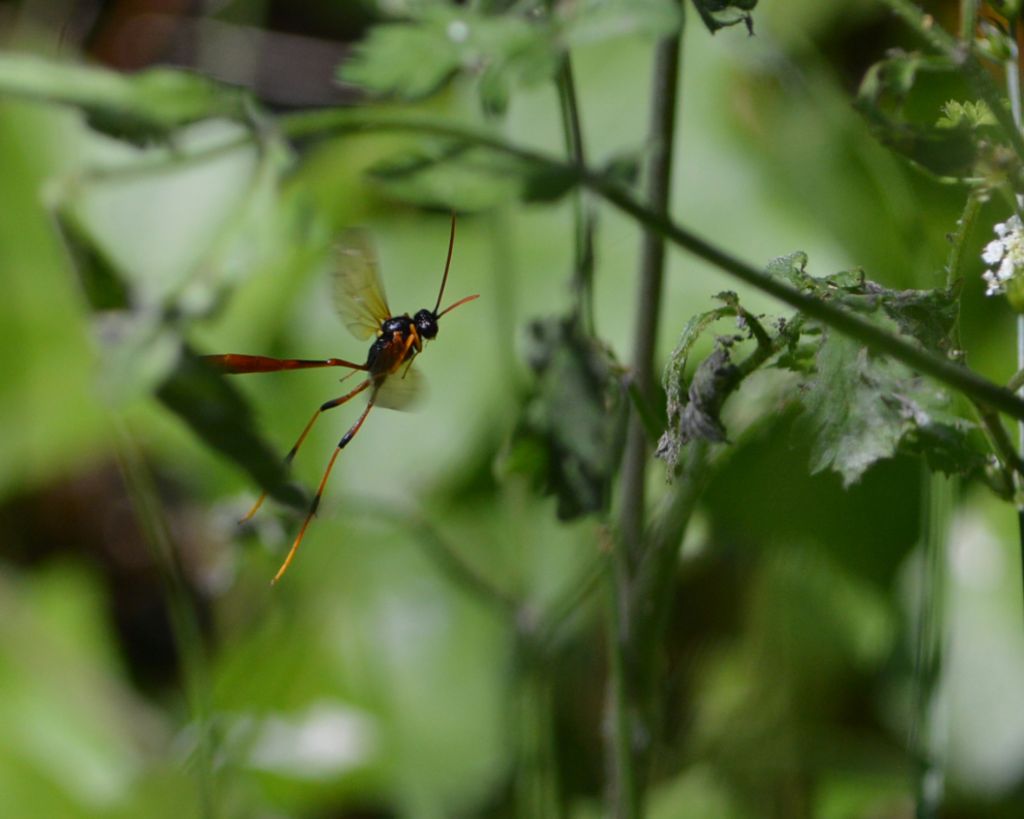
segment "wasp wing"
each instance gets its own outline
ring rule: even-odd
[[[337,249],[333,289],[335,307],[346,326],[355,337],[362,339],[369,338],[378,332],[383,321],[391,316],[384,290],[379,274],[376,254],[366,231],[359,229],[350,229],[343,235]]]
[[[406,366],[393,374],[385,376],[378,386],[374,398],[374,402],[377,406],[399,410],[409,410],[426,395],[426,387],[425,380],[417,369]]]

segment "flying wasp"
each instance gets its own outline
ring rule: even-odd
[[[289,465],[319,417],[325,411],[343,405],[362,393],[368,396],[367,405],[341,438],[329,461],[307,514],[290,549],[271,583],[277,584],[291,564],[319,505],[330,474],[341,451],[353,440],[374,406],[396,409],[407,408],[419,390],[421,381],[412,364],[426,342],[437,337],[439,319],[454,309],[477,298],[479,294],[463,297],[444,309],[440,309],[453,254],[456,221],[453,213],[446,262],[434,309],[423,308],[414,314],[394,315],[389,308],[380,276],[376,255],[365,230],[349,229],[339,242],[334,279],[334,301],[337,311],[350,332],[359,340],[373,338],[364,364],[336,358],[318,360],[296,359],[279,359],[261,356],[227,354],[204,356],[206,362],[227,375],[325,367],[344,367],[352,371],[346,378],[358,372],[366,373],[364,380],[344,395],[325,402],[314,413],[284,460]],[[264,491],[241,522],[246,522],[254,516],[266,498]]]

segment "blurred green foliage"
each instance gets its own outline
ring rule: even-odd
[[[683,22],[674,2],[592,1],[552,5],[424,2],[324,4],[229,3],[211,16],[162,21],[197,38],[192,72],[160,67],[129,75],[107,70],[131,34],[100,18],[85,34],[23,2],[0,55],[0,402],[0,816],[320,816],[603,816],[607,655],[601,574],[614,531],[603,516],[558,520],[608,508],[625,394],[615,362],[629,359],[640,229],[612,208],[596,207],[594,323],[601,345],[566,320],[573,307],[574,176],[527,175],[523,164],[438,138],[353,133],[291,143],[260,95],[260,69],[291,36],[344,43],[338,74],[393,107],[489,129],[501,138],[558,156],[566,150],[554,80],[570,53],[589,163],[628,184],[646,155],[652,45]],[[929,762],[944,776],[944,817],[1017,817],[1024,808],[1024,664],[1013,512],[974,482],[950,489],[948,571],[926,597],[921,542],[933,479],[910,455],[926,409],[964,441],[963,423],[914,393],[890,404],[911,376],[827,332],[783,366],[750,372],[714,409],[730,443],[714,463],[665,583],[672,601],[658,649],[660,705],[648,817],[911,817],[916,783]],[[961,291],[948,291],[943,266],[964,191],[925,175],[875,141],[904,148],[917,164],[949,177],[1006,167],[1002,156],[976,153],[975,131],[991,126],[958,85],[943,72],[910,114],[880,68],[861,92],[877,116],[861,119],[850,102],[856,82],[890,45],[917,45],[872,3],[759,4],[754,39],[744,30],[754,2],[688,4],[672,214],[707,239],[760,266],[799,247],[820,271],[863,268],[866,277],[793,282],[851,303],[931,348],[949,343],[950,298],[959,298],[961,344],[975,369],[1001,382],[1013,372],[1012,314],[1002,302],[984,299],[977,248],[1007,207],[997,196],[981,209]],[[462,207],[448,294],[482,296],[450,317],[418,363],[432,390],[420,413],[375,412],[341,460],[294,567],[275,589],[267,585],[302,515],[298,486],[314,487],[354,408],[335,409],[317,424],[286,479],[280,457],[316,407],[348,389],[331,369],[222,379],[199,366],[195,354],[232,352],[307,358],[366,355],[340,325],[328,298],[332,245],[341,228],[360,223],[375,233],[391,305],[398,313],[432,305],[443,266],[450,206]],[[665,385],[678,403],[736,308],[712,301],[726,280],[706,263],[670,253],[657,357],[678,376]],[[939,675],[929,683],[915,664],[922,612],[945,605],[950,613]],[[922,153],[913,126],[946,118],[947,136],[973,151]],[[218,52],[213,35],[241,19],[260,29],[262,45]],[[659,461],[647,475],[652,509],[671,493]],[[248,527],[236,526],[262,486],[276,495]],[[740,294],[750,317],[781,311],[759,292]],[[216,81],[229,66],[252,79],[249,91]],[[902,76],[929,68],[916,57],[891,57]],[[300,87],[305,64],[279,78]],[[848,405],[860,429],[831,414]]]

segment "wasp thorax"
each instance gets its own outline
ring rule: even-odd
[[[414,322],[420,335],[425,338],[430,339],[435,338],[438,332],[438,327],[437,316],[431,311],[427,309],[422,309],[414,315]]]
[[[403,335],[408,331],[410,322],[408,315],[388,318],[382,323],[381,330],[382,336],[389,337],[396,333]]]

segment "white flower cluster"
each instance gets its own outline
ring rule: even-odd
[[[1005,222],[997,223],[994,227],[994,231],[998,237],[987,244],[982,254],[982,260],[992,267],[981,275],[987,285],[986,295],[990,296],[1006,293],[1006,283],[1019,271],[1024,271],[1024,224],[1019,216],[1015,214]]]

